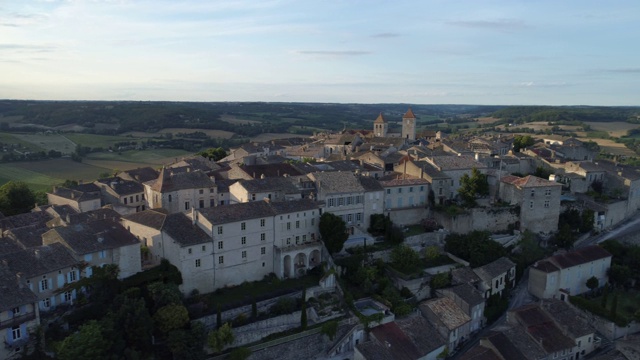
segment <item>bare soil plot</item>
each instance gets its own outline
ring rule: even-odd
[[[15,137],[24,141],[32,144],[41,148],[45,151],[55,150],[64,154],[70,154],[74,152],[77,145],[64,136],[56,134],[14,134],[14,138]]]
[[[578,139],[585,142],[590,140],[596,142],[601,148],[601,152],[605,152],[613,155],[636,156],[635,152],[629,149],[622,143],[617,143],[612,140],[595,138],[588,139]]]
[[[479,124],[490,124],[495,123],[495,122],[500,120],[499,118],[489,117],[480,117],[476,119]]]
[[[241,118],[236,117],[235,115],[231,115],[225,114],[226,115],[221,115],[220,120],[231,123],[232,124],[242,125],[260,123],[260,121]]]
[[[615,137],[622,137],[627,135],[627,131],[633,129],[640,128],[640,125],[623,122],[584,122],[588,125],[594,130],[599,131],[606,131],[610,136]]]
[[[101,147],[106,149],[111,146],[115,146],[116,143],[121,142],[127,141],[128,142],[141,140],[139,138],[120,136],[99,135],[91,134],[75,134],[66,134],[66,137],[70,140],[79,145],[91,147]]]
[[[181,133],[187,133],[202,132],[206,134],[210,137],[213,138],[229,139],[235,135],[235,133],[227,131],[221,130],[206,129],[188,128],[167,128],[159,131],[158,133],[161,134],[170,133],[174,135]]]
[[[133,168],[148,166],[154,167],[160,165],[167,164],[183,157],[192,155],[192,153],[183,150],[173,149],[149,149],[145,150],[132,150],[120,152],[109,152],[93,153],[89,154],[85,157],[84,162],[103,167],[122,170]]]

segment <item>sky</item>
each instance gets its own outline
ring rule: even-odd
[[[640,105],[640,1],[559,0],[424,0],[418,1],[388,0],[321,0],[299,1],[277,0],[149,0],[133,1],[119,0],[67,1],[45,0],[0,0],[0,99],[71,100],[262,101],[368,103],[532,105]]]

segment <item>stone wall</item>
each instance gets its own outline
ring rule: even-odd
[[[509,226],[519,221],[517,213],[510,207],[497,207],[488,209],[482,208],[477,208],[469,209],[468,213],[454,216],[450,216],[441,212],[433,212],[433,216],[439,224],[440,224],[448,231],[454,233],[466,234],[475,230],[497,232],[508,230]]]
[[[423,206],[410,207],[412,208],[386,210],[385,212],[389,214],[392,222],[396,225],[400,226],[416,224],[420,223],[423,219],[427,217],[429,210]]]
[[[423,247],[434,246],[444,246],[444,240],[449,232],[443,231],[437,231],[435,232],[429,232],[416,235],[405,238],[404,243],[408,246],[412,247],[417,246]]]
[[[233,345],[234,347],[246,345],[260,340],[266,336],[294,328],[299,327],[301,323],[301,311],[295,311],[293,313],[279,316],[256,322],[233,329],[235,339]]]

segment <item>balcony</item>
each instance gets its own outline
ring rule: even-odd
[[[36,317],[35,313],[29,313],[27,314],[18,316],[14,316],[13,318],[2,321],[0,321],[0,329],[8,328],[17,326],[29,321],[35,320]]]

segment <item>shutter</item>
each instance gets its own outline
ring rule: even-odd
[[[57,287],[60,288],[64,286],[65,282],[64,277],[66,276],[62,274],[58,274],[57,285],[58,283]]]

